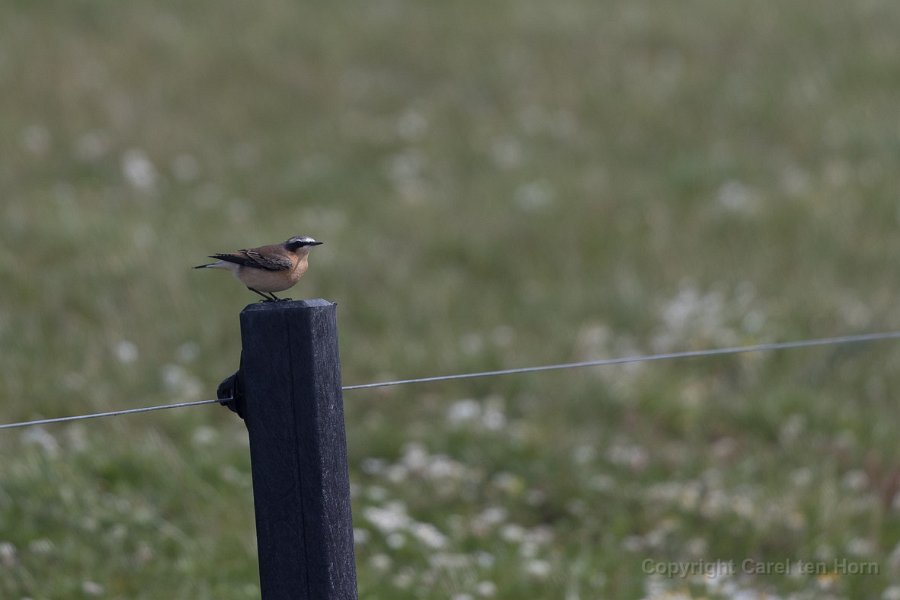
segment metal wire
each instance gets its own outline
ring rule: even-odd
[[[129,409],[88,414],[73,416],[51,418],[5,424],[0,425],[0,429],[8,429],[28,426],[32,426],[80,420],[154,411],[159,410],[201,405],[227,401],[228,399],[221,400],[216,399],[212,400],[205,400],[176,403]]]
[[[623,357],[508,369],[388,381],[344,386],[344,391],[410,384],[526,373],[566,369],[604,366],[675,359],[705,357],[744,353],[793,349],[819,346],[880,341],[900,338],[900,331],[892,331],[785,342],[780,342],[702,350],[663,353],[648,355],[638,355]]]
[[[677,359],[708,357],[756,352],[763,352],[855,343],[871,342],[900,339],[900,331],[879,332],[783,342],[779,342],[701,350],[662,353],[646,355],[640,355],[526,367],[386,381],[343,386],[342,390],[347,391],[413,384],[539,372],[568,369],[604,366]],[[7,429],[145,412],[175,408],[227,402],[228,398],[193,401],[65,417],[52,418],[5,424],[0,424],[0,429]]]

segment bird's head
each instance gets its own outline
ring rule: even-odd
[[[284,244],[284,248],[288,251],[296,253],[304,252],[308,253],[313,246],[321,245],[324,242],[317,241],[311,237],[307,236],[294,236],[286,241]]]

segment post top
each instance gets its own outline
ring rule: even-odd
[[[302,300],[287,300],[271,302],[259,302],[248,305],[241,312],[280,311],[323,307],[332,306],[336,303],[323,299],[306,299]]]

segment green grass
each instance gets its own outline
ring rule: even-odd
[[[7,2],[0,13],[0,422],[213,397],[217,383],[237,367],[239,310],[255,298],[222,273],[191,271],[209,253],[310,234],[326,241],[294,295],[338,301],[345,383],[898,328],[900,143],[900,6],[886,0],[744,3],[635,1],[359,2]],[[894,391],[900,383],[900,348],[888,342],[348,392],[345,396],[360,594],[365,599],[673,598],[900,598],[900,423]],[[231,412],[211,406],[2,433],[0,446],[0,596],[13,599],[130,598],[234,599],[259,597],[246,430]],[[761,574],[740,568],[744,561],[876,565],[878,573]],[[717,577],[667,577],[656,564],[735,564],[737,572]]]

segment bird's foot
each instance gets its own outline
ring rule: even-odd
[[[264,293],[254,288],[248,286],[249,290],[257,294],[263,298],[262,302],[266,302],[277,301],[280,299],[271,292]]]

